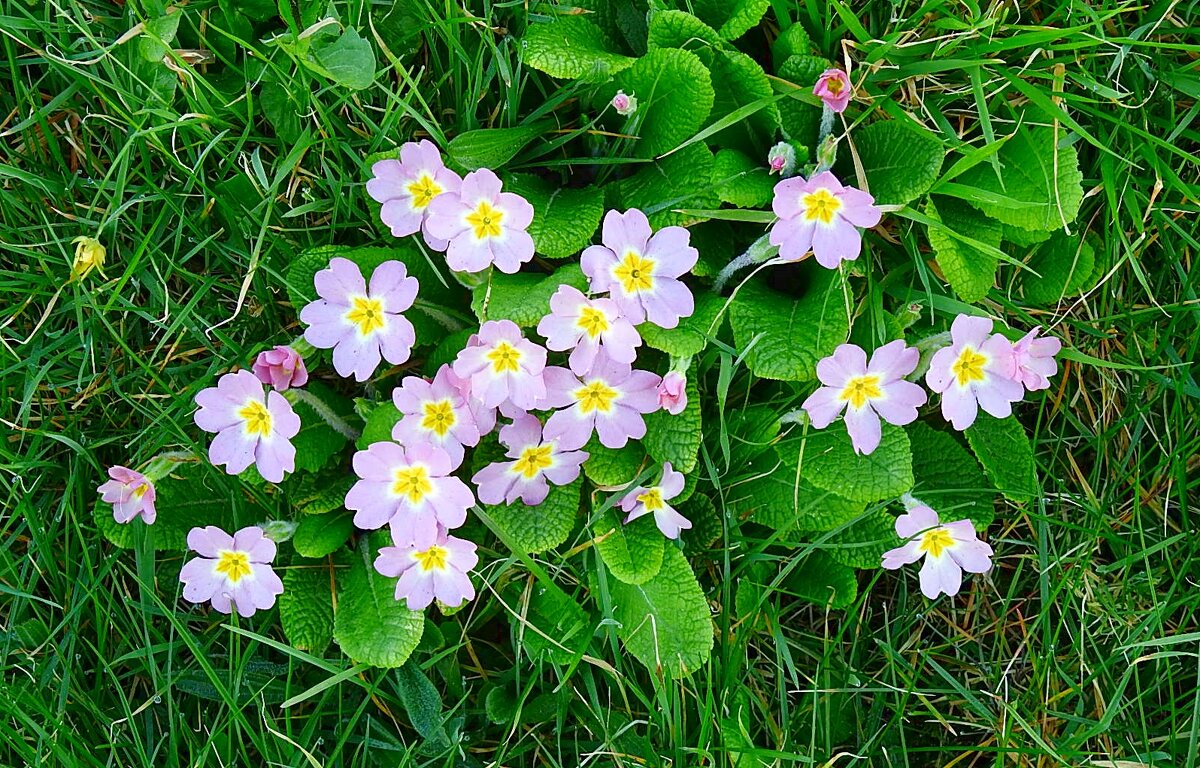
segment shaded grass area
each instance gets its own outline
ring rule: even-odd
[[[1037,445],[1045,497],[1027,508],[1003,507],[989,533],[998,566],[968,593],[931,603],[920,596],[912,573],[866,578],[851,609],[825,612],[790,597],[785,580],[765,585],[757,602],[735,599],[755,560],[780,565],[760,541],[735,539],[703,561],[719,638],[711,664],[683,682],[660,682],[622,652],[612,630],[600,626],[596,652],[571,667],[529,662],[518,651],[531,581],[522,563],[503,552],[484,552],[484,598],[440,625],[421,663],[438,682],[439,705],[403,677],[285,648],[274,622],[225,620],[189,608],[179,597],[177,554],[117,550],[102,540],[91,513],[104,467],[165,450],[199,450],[190,398],[217,373],[298,332],[280,273],[304,246],[385,241],[367,214],[363,158],[420,133],[441,139],[475,127],[509,125],[574,97],[519,65],[523,5],[472,3],[469,15],[443,2],[337,3],[342,18],[376,40],[381,66],[376,87],[360,93],[330,86],[276,48],[219,28],[214,2],[188,5],[177,46],[210,51],[213,61],[196,67],[181,56],[165,81],[137,59],[136,42],[114,45],[154,4],[0,1],[0,389],[0,490],[4,499],[0,530],[0,763],[74,765],[758,765],[868,761],[872,765],[1192,765],[1200,755],[1200,553],[1197,542],[1198,429],[1197,94],[1195,12],[1179,4],[1060,3],[988,10],[948,3],[772,3],[772,19],[802,22],[828,57],[851,60],[879,110],[912,113],[952,145],[1003,136],[1024,119],[1076,135],[1088,194],[1079,222],[1107,270],[1095,290],[1050,310],[1027,308],[1001,284],[987,306],[1023,325],[1042,324],[1108,366],[1067,365],[1048,394],[1019,412]],[[68,284],[73,237],[96,235],[110,248],[105,276]],[[283,84],[298,120],[294,129],[271,124],[263,84]],[[572,558],[539,563],[567,586],[586,576],[585,546]],[[890,246],[921,257],[927,249],[905,222],[893,220]],[[775,34],[769,23],[740,43],[751,52]],[[219,491],[239,500],[242,485],[231,479]]]

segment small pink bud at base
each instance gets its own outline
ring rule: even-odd
[[[831,68],[822,73],[813,88],[813,94],[821,98],[825,105],[836,114],[844,111],[848,105],[852,94],[852,90],[846,73],[839,69]]]
[[[634,113],[637,108],[637,98],[632,94],[625,94],[623,91],[619,90],[612,100],[611,105],[617,113],[623,116],[628,116]]]
[[[779,142],[771,148],[768,154],[768,161],[769,173],[773,174],[777,173],[784,177],[794,176],[797,160],[795,148],[787,142]]]
[[[308,374],[303,360],[295,350],[287,346],[277,346],[272,349],[261,352],[253,363],[252,369],[254,374],[262,383],[270,385],[279,391],[284,391],[291,387],[300,387],[307,383]]]
[[[687,405],[686,378],[683,374],[673,370],[665,376],[658,388],[658,406],[673,415],[677,415],[683,411]]]

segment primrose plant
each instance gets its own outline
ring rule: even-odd
[[[155,456],[139,469],[112,466],[97,509],[101,529],[117,544],[191,550],[180,574],[183,600],[247,618],[277,606],[284,636],[296,648],[322,654],[333,640],[353,660],[382,667],[404,665],[437,615],[446,623],[482,595],[529,601],[512,619],[513,635],[549,638],[522,651],[537,659],[566,664],[611,632],[654,673],[678,678],[708,659],[715,637],[700,564],[713,555],[733,565],[739,591],[773,579],[769,562],[788,569],[796,599],[841,609],[857,599],[856,569],[896,569],[920,562],[918,588],[928,599],[958,594],[966,574],[989,573],[994,550],[982,539],[1001,495],[1014,505],[1040,494],[1029,439],[1012,414],[1016,403],[1051,386],[1062,342],[1040,330],[1011,330],[977,306],[994,286],[1004,243],[1023,248],[1051,279],[1081,195],[1072,184],[1073,155],[1064,151],[1051,187],[1008,185],[1020,208],[999,208],[988,164],[957,163],[943,176],[944,142],[912,120],[846,121],[864,84],[815,54],[802,28],[785,29],[773,51],[778,77],[796,90],[749,113],[717,97],[712,78],[767,75],[730,43],[745,30],[687,22],[713,44],[700,56],[675,35],[682,11],[651,11],[646,52],[598,51],[600,13],[530,25],[523,47],[526,65],[558,79],[578,79],[576,142],[612,159],[566,183],[560,162],[533,173],[504,170],[536,135],[511,129],[468,130],[441,147],[423,138],[367,160],[366,192],[382,245],[311,247],[287,265],[285,286],[304,332],[193,393],[195,426],[210,435],[206,465],[188,451]],[[1009,165],[1045,150],[1046,133],[1021,127],[997,153]],[[908,253],[891,233],[906,220],[923,226],[929,252]],[[1015,289],[1032,303],[1048,293],[1018,272]],[[755,542],[756,558],[720,548],[734,540]],[[242,477],[235,494],[212,471]],[[530,554],[557,567],[524,570]]]

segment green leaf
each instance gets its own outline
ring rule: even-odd
[[[565,486],[550,485],[549,494],[541,504],[529,507],[519,500],[512,504],[500,505],[485,505],[487,513],[518,549],[526,553],[540,553],[554,548],[566,541],[574,527],[581,503],[581,492],[582,480],[579,479]]]
[[[679,512],[692,523],[692,528],[680,534],[686,551],[689,555],[702,551],[720,542],[724,531],[724,526],[721,516],[711,499],[706,494],[696,493],[685,500],[674,505]]]
[[[734,233],[729,221],[710,220],[699,223],[689,227],[691,245],[699,251],[699,258],[691,273],[702,278],[714,278],[737,254],[734,247]]]
[[[852,604],[858,595],[857,580],[853,569],[836,561],[826,553],[818,550],[811,552],[784,578],[783,585],[785,589],[803,600],[820,606],[835,609],[843,609]]]
[[[298,477],[295,485],[289,488],[288,497],[295,509],[306,515],[323,515],[336,510],[344,509],[344,500],[347,493],[358,478],[339,472],[335,478],[330,478],[323,475],[304,474]]]
[[[528,603],[525,603],[525,583],[515,582],[506,593],[510,605],[516,609],[508,615],[514,636],[514,646],[522,648],[532,661],[544,659],[556,664],[567,664],[573,662],[577,653],[590,642],[592,619],[579,602],[556,585],[532,581],[529,585]]]
[[[310,68],[342,86],[356,90],[365,89],[373,85],[376,67],[375,57],[369,41],[365,39],[353,28],[347,28],[336,38],[320,35],[314,36],[309,50],[310,56],[302,61]]]
[[[717,89],[709,122],[714,122],[745,106],[774,95],[773,86],[762,68],[752,57],[737,51],[718,51],[714,55],[710,66],[712,81],[722,86]],[[764,156],[780,127],[781,118],[778,104],[771,103],[711,136],[710,141],[718,146],[733,147]]]
[[[617,75],[610,84],[599,89],[602,103],[608,103],[619,89],[638,98],[638,110],[630,119],[626,132],[641,136],[633,148],[635,156],[646,158],[657,156],[675,148],[696,133],[704,124],[713,106],[715,95],[709,71],[695,54],[681,49],[657,48],[649,51],[628,69]]]
[[[386,577],[375,571],[372,564],[378,552],[376,544],[385,538],[377,535],[353,556],[349,568],[339,574],[339,591],[334,627],[334,637],[344,653],[354,661],[384,668],[396,668],[404,664],[418,645],[424,629],[424,616],[422,612],[408,610],[403,601],[396,600],[394,595],[397,579]]]
[[[138,529],[145,530],[152,548],[156,550],[187,550],[186,537],[191,528],[214,525],[228,531],[236,531],[240,521],[234,511],[233,497],[214,476],[216,471],[206,462],[177,462],[169,475],[155,481],[157,518],[153,526],[147,526],[140,516],[125,525],[114,521],[111,504],[97,501],[94,510],[94,519],[104,536],[119,547],[130,548],[134,546]]]
[[[994,284],[998,260],[995,256],[955,237],[958,234],[996,248],[1000,246],[1002,230],[1000,223],[981,214],[974,208],[956,199],[938,196],[936,204],[932,198],[926,203],[925,212],[933,221],[940,222],[945,228],[928,226],[927,234],[942,272],[956,293],[963,301],[974,302],[983,299]]]
[[[557,78],[578,79],[593,82],[600,82],[634,64],[635,60],[615,52],[616,46],[602,30],[581,16],[557,16],[553,22],[544,24],[530,24],[522,43],[524,64]]]
[[[692,674],[708,660],[714,641],[712,621],[707,601],[686,558],[673,546],[664,547],[662,566],[655,578],[640,585],[629,585],[617,580],[609,584],[613,618],[618,622],[617,633],[630,653],[653,672],[671,678],[679,678]]]
[[[881,443],[871,454],[860,455],[855,452],[843,421],[823,430],[810,430],[803,445],[802,478],[816,487],[858,502],[871,502],[899,496],[913,488],[912,453],[907,433],[902,429],[889,424],[883,424]]]
[[[774,68],[778,71],[787,60],[793,56],[805,56],[810,55],[812,46],[810,37],[804,27],[798,22],[794,22],[783,31],[772,46],[772,60]]]
[[[1095,267],[1095,252],[1091,245],[1077,237],[1056,232],[1048,241],[1041,245],[1028,263],[1030,271],[1021,271],[1019,281],[1023,296],[1027,301],[1039,304],[1053,305],[1065,298],[1076,295],[1088,287]],[[1035,276],[1033,272],[1039,273],[1040,277]]]
[[[451,161],[470,171],[482,168],[498,168],[504,166],[523,148],[532,140],[546,131],[549,125],[543,121],[532,124],[507,128],[485,128],[468,131],[458,135],[448,143],[446,150]]]
[[[292,540],[296,552],[304,557],[317,558],[323,557],[333,552],[345,544],[354,529],[352,512],[342,512],[340,513],[306,516],[300,520]]]
[[[965,435],[973,451],[994,485],[1005,497],[1014,502],[1021,503],[1033,500],[1041,495],[1031,443],[1023,427],[1015,417],[997,419],[980,411],[974,424],[966,430]]]
[[[941,141],[930,132],[906,121],[890,120],[875,122],[853,133],[852,138],[871,193],[879,205],[901,205],[909,203],[927,192],[937,180],[945,154]],[[847,151],[840,166],[843,179],[853,177],[853,165]]]
[[[775,182],[765,168],[743,153],[729,149],[719,150],[714,159],[712,181],[722,202],[743,208],[761,208],[772,200]]]
[[[986,528],[993,518],[993,493],[988,487],[988,481],[975,459],[951,434],[936,430],[922,422],[916,422],[906,427],[913,455],[914,486],[912,494],[938,512],[942,520],[971,519],[979,529]]]
[[[747,365],[754,374],[762,378],[782,380],[807,381],[814,378],[817,360],[832,354],[837,345],[845,342],[849,331],[849,323],[844,295],[844,282],[840,271],[809,267],[811,281],[800,299],[776,292],[758,281],[751,281],[740,288],[730,308],[730,319],[737,348],[744,352]]]
[[[573,257],[590,244],[604,214],[604,197],[602,191],[594,187],[572,188],[557,188],[547,180],[528,174],[513,174],[507,181],[507,189],[526,198],[534,208],[534,217],[528,229],[534,241],[536,251],[550,258],[561,259]]]
[[[782,129],[785,136],[792,141],[809,149],[816,148],[818,141],[818,131],[822,113],[822,108],[795,98],[786,98],[779,102]],[[819,57],[806,55],[790,56],[778,70],[779,77],[799,87],[797,94],[811,94],[814,85],[824,71],[833,65],[827,60]]]
[[[371,445],[378,442],[392,442],[392,428],[400,421],[402,414],[391,400],[376,404],[368,414],[365,425],[359,438],[356,443],[356,447],[360,450],[366,450]]]
[[[429,353],[425,362],[424,371],[427,376],[434,377],[443,364],[452,364],[456,357],[466,346],[471,335],[477,332],[478,328],[466,328],[445,336]]]
[[[731,486],[726,502],[730,510],[739,517],[749,516],[754,522],[784,533],[819,532],[830,530],[862,514],[866,503],[847,500],[834,493],[819,489],[800,479],[796,466],[798,458],[798,441],[791,440],[777,445],[775,449],[756,455],[736,465],[746,470],[749,479]]]
[[[1047,231],[1029,230],[1005,224],[1003,227],[1003,240],[1017,245],[1023,247],[1030,247],[1039,243],[1043,243],[1049,239],[1052,233]]]
[[[592,483],[603,488],[616,488],[626,486],[637,476],[646,460],[646,454],[639,441],[631,441],[622,449],[611,449],[604,447],[594,435],[583,449],[590,455],[583,465],[583,472]]]
[[[647,47],[651,49],[658,48],[681,48],[693,50],[703,50],[712,47],[724,46],[724,41],[717,31],[690,13],[678,10],[652,10],[649,15]]]
[[[876,569],[880,567],[883,552],[900,545],[901,541],[894,531],[895,517],[883,510],[874,510],[835,533],[825,543],[825,551],[834,561],[850,567],[864,569]]]
[[[315,472],[322,468],[341,451],[348,441],[346,437],[332,427],[313,407],[303,400],[297,400],[292,403],[294,410],[301,421],[300,432],[291,440],[296,451],[295,464],[297,471]],[[310,381],[304,391],[351,425],[357,426],[358,419],[354,412],[352,401],[339,395],[326,385],[317,381]]]
[[[160,63],[170,50],[170,44],[174,41],[183,14],[178,8],[174,8],[175,12],[145,22],[142,33],[139,37],[137,43],[138,53],[146,63]]]
[[[714,27],[718,28],[721,36],[727,40],[736,40],[758,24],[769,8],[769,0],[693,0],[692,6],[699,17]]]
[[[1002,169],[1000,179],[991,164],[981,164],[966,171],[959,179],[959,183],[999,197],[966,200],[986,214],[1006,224],[1025,229],[1050,231],[1060,229],[1075,219],[1083,198],[1082,177],[1075,148],[1069,145],[1055,147],[1055,132],[1050,128],[1033,128],[1025,126],[1018,129],[996,155]]]
[[[706,291],[697,291],[695,295],[695,310],[691,316],[681,319],[677,328],[665,329],[651,323],[645,323],[636,327],[646,345],[675,357],[689,357],[697,354],[707,346],[709,339],[717,336],[724,322],[717,322],[718,317],[725,305],[725,298]]]
[[[449,744],[449,738],[444,726],[443,706],[440,694],[416,661],[410,658],[395,672],[397,693],[413,727],[432,747],[441,747]]]
[[[584,292],[588,291],[588,280],[577,262],[561,266],[549,275],[524,272],[508,275],[492,269],[488,281],[477,287],[473,292],[471,307],[480,321],[507,319],[522,327],[534,327],[550,310],[550,298],[562,284],[570,285]]]
[[[644,416],[648,431],[642,441],[647,453],[658,463],[670,462],[675,470],[687,474],[691,473],[697,465],[699,447],[702,440],[701,419],[701,404],[696,382],[698,376],[694,364],[687,374],[686,388],[687,404],[681,413],[673,415],[663,409]]]
[[[622,524],[614,509],[609,509],[602,514],[594,525],[595,547],[610,572],[620,581],[632,585],[644,584],[658,574],[662,564],[665,538],[657,526],[652,515],[645,515],[627,524]]]
[[[284,590],[279,597],[279,612],[284,634],[292,648],[322,656],[332,639],[334,618],[333,611],[333,570],[328,562],[297,560],[282,575]]]
[[[617,196],[623,209],[638,208],[646,213],[650,222],[656,229],[672,225],[685,226],[704,220],[693,216],[686,216],[675,211],[682,208],[708,209],[718,207],[720,200],[712,184],[713,156],[705,144],[700,141],[643,168],[617,185]]]
[[[264,115],[274,130],[277,137],[290,145],[297,144],[302,134],[302,127],[299,115],[304,111],[300,100],[293,94],[288,85],[271,80],[264,80],[261,87],[260,103]]]

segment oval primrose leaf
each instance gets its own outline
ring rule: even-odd
[[[526,65],[554,77],[599,82],[631,66],[637,60],[616,52],[616,46],[601,29],[582,16],[574,15],[556,16],[552,22],[530,24],[522,41],[522,59]]]
[[[645,416],[647,431],[642,443],[651,457],[659,465],[669,461],[675,470],[688,475],[696,468],[700,444],[702,440],[701,405],[696,380],[698,376],[694,364],[688,372],[686,386],[687,404],[682,412],[674,415],[664,410],[655,411]]]
[[[843,421],[839,421],[824,430],[809,430],[805,439],[798,446],[801,452],[796,460],[800,462],[802,479],[816,487],[834,493],[851,501],[868,503],[899,496],[911,490],[914,484],[911,447],[907,434],[902,428],[883,423],[881,442],[871,454],[861,455],[855,452]]]
[[[344,653],[353,660],[383,668],[396,668],[404,664],[418,645],[425,627],[424,612],[412,611],[394,597],[397,579],[386,577],[375,571],[372,564],[378,552],[377,544],[385,540],[384,536],[377,535],[364,540],[364,544],[351,558],[350,566],[339,574],[339,589],[333,636]]]
[[[860,161],[869,191],[878,205],[901,205],[909,203],[927,192],[937,180],[945,154],[941,141],[933,134],[919,126],[898,120],[876,121],[853,133],[851,138]],[[854,168],[849,152],[844,152],[836,170],[843,182],[854,179]]]
[[[282,574],[284,591],[279,598],[279,612],[284,635],[292,647],[318,655],[322,655],[332,640],[334,618],[333,611],[333,578],[335,571],[326,560],[309,561],[297,559]]]
[[[535,209],[534,217],[528,228],[537,252],[551,259],[566,259],[574,256],[589,245],[604,213],[604,195],[595,187],[573,188],[557,188],[551,182],[530,174],[513,174],[505,181],[507,190],[525,197]]]
[[[967,441],[995,487],[1009,500],[1019,503],[1028,502],[1040,496],[1041,489],[1038,481],[1032,445],[1023,427],[1015,417],[998,419],[981,412],[972,426],[965,431]]]
[[[499,168],[504,166],[523,148],[536,137],[546,132],[549,124],[544,121],[527,125],[505,128],[487,128],[471,130],[458,135],[447,144],[446,153],[452,162],[470,171],[482,168]]]
[[[597,105],[606,105],[619,90],[636,95],[639,105],[624,131],[641,137],[633,146],[634,155],[644,158],[655,157],[674,149],[702,127],[714,105],[715,93],[709,71],[694,52],[672,48],[657,48],[651,50],[599,91]]]
[[[657,526],[652,515],[646,515],[623,525],[615,507],[601,514],[593,527],[595,547],[605,565],[619,581],[632,585],[642,584],[656,576],[662,565],[665,538]]]
[[[294,548],[299,555],[312,558],[324,557],[343,546],[349,538],[354,529],[352,513],[345,511],[329,514],[304,516],[299,522],[292,540]]]

